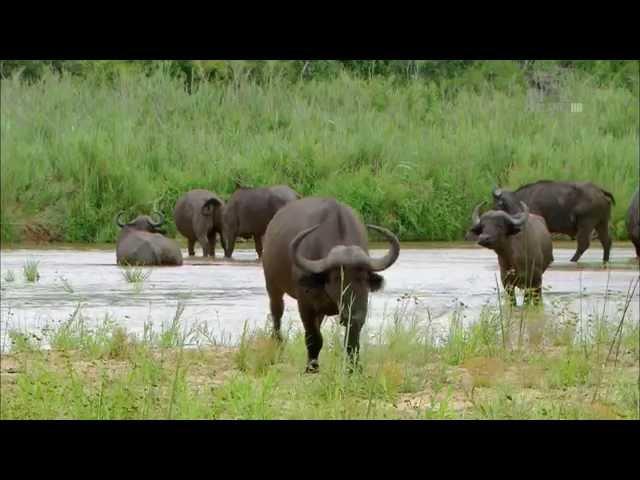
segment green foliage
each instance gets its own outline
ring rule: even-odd
[[[38,269],[39,261],[31,259],[25,261],[23,268],[23,276],[27,282],[35,283],[39,280],[40,276]]]
[[[365,220],[392,228],[404,240],[461,240],[473,205],[486,198],[494,185],[513,188],[535,179],[590,180],[613,192],[617,200],[612,220],[615,237],[625,240],[624,215],[639,176],[637,62],[606,62],[334,61],[183,61],[27,62],[1,61],[0,143],[1,165],[0,239],[4,242],[25,239],[25,226],[38,224],[54,238],[72,242],[113,242],[118,232],[113,218],[122,209],[129,218],[158,209],[170,220],[176,199],[189,188],[207,188],[227,197],[233,192],[235,181],[254,186],[284,182],[305,195],[332,195],[361,212]],[[584,105],[581,113],[530,110],[528,91],[532,71],[549,71],[558,76],[562,99]],[[173,236],[176,228],[169,220],[166,230]]]

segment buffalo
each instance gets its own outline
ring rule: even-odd
[[[635,247],[637,257],[640,261],[640,202],[639,198],[640,192],[640,188],[635,190],[635,193],[630,203],[627,214],[627,230],[630,238]]]
[[[203,257],[209,256],[215,257],[215,249],[216,235],[222,232],[222,210],[225,203],[215,193],[201,189],[195,189],[184,194],[176,203],[174,210],[174,217],[177,230],[188,239],[188,252],[189,256],[195,255],[195,241],[199,242],[203,252]]]
[[[237,237],[249,238],[253,237],[257,254],[261,259],[263,251],[262,239],[269,223],[278,210],[289,202],[299,199],[300,195],[286,185],[281,185],[272,187],[256,188],[247,188],[239,186],[229,199],[223,209],[222,218],[223,234],[223,246],[226,258],[231,258]]]
[[[544,180],[525,185],[512,192],[496,188],[493,192],[495,209],[504,211],[512,215],[521,212],[520,202],[524,202],[529,206],[531,213],[541,216],[545,219],[548,230],[552,233],[560,233],[568,235],[573,239],[577,238],[577,249],[570,261],[577,262],[582,255],[589,247],[592,233],[595,228],[604,251],[603,256],[603,262],[608,262],[612,243],[609,233],[609,221],[611,214],[611,206],[616,204],[612,194],[589,182],[559,182]]]
[[[502,283],[513,305],[516,303],[514,287],[525,290],[525,303],[539,303],[542,298],[541,286],[543,273],[553,261],[552,240],[544,219],[537,215],[531,214],[527,205],[521,201],[521,212],[512,215],[502,211],[490,210],[480,216],[479,211],[484,202],[476,207],[472,215],[472,225],[466,237],[467,240],[477,240],[479,245],[495,251],[498,257]]]
[[[304,327],[308,359],[306,373],[313,373],[319,370],[318,358],[323,342],[320,327],[325,315],[340,315],[340,323],[346,327],[345,341],[352,366],[357,364],[360,331],[364,324],[367,313],[369,292],[376,292],[383,287],[383,277],[377,273],[390,267],[397,260],[400,250],[399,241],[392,232],[377,226],[364,224],[350,207],[331,198],[308,197],[291,202],[278,211],[267,227],[264,239],[263,267],[270,304],[275,337],[280,340],[280,328],[284,307],[283,297],[285,293],[297,300],[299,313]],[[367,228],[378,231],[390,242],[390,251],[382,258],[371,258],[368,254]]]
[[[183,265],[182,252],[176,242],[164,236],[165,231],[160,228],[164,221],[164,217],[161,213],[157,212],[159,219],[156,223],[151,217],[144,215],[139,216],[129,223],[122,223],[120,219],[124,212],[120,212],[114,221],[121,229],[117,242],[116,251],[117,263],[123,265]]]

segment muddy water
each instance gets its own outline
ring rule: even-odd
[[[1,251],[1,304],[2,350],[8,349],[7,333],[9,329],[38,329],[48,324],[66,321],[80,303],[83,315],[90,321],[101,321],[107,314],[132,332],[141,333],[146,321],[157,327],[172,320],[179,302],[185,306],[181,319],[185,325],[205,324],[219,342],[232,343],[237,342],[246,321],[248,327],[263,327],[267,322],[268,303],[261,264],[257,262],[255,251],[248,248],[235,251],[233,261],[189,258],[183,250],[186,262],[182,267],[155,267],[139,291],[124,279],[121,270],[115,263],[115,252],[111,249],[14,249]],[[484,304],[496,304],[496,276],[499,272],[495,254],[489,250],[464,244],[439,246],[410,244],[403,247],[398,262],[384,273],[386,285],[383,291],[372,295],[368,324],[370,330],[390,319],[399,308],[408,308],[415,316],[446,324],[453,311],[459,311],[468,321],[474,321]],[[577,266],[569,262],[575,248],[573,243],[554,248],[555,261],[544,276],[544,315],[557,315],[560,311],[586,315],[605,312],[612,321],[617,321],[630,285],[638,276],[638,267],[631,245],[614,245],[610,267],[606,269],[601,266],[602,250],[595,247],[586,252]],[[21,267],[28,258],[39,261],[40,281],[34,284],[25,282]],[[300,323],[295,301],[286,296],[284,324],[298,328]],[[639,322],[637,290],[628,315],[628,320]],[[15,275],[14,282],[7,282],[5,277],[10,269]],[[372,255],[383,255],[383,250],[372,249]]]

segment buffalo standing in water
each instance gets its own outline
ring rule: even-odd
[[[514,288],[516,287],[525,290],[525,303],[531,303],[532,298],[537,304],[542,299],[541,285],[543,273],[553,261],[551,236],[542,217],[529,213],[529,208],[525,203],[521,202],[522,211],[514,216],[502,211],[491,210],[479,216],[481,204],[476,207],[472,215],[473,224],[466,237],[467,240],[477,240],[481,246],[495,251],[498,256],[502,283],[514,306],[516,302]]]
[[[629,206],[627,216],[627,229],[630,238],[635,247],[637,257],[640,261],[640,202],[639,197],[640,193],[640,189],[637,188]]]
[[[520,202],[524,202],[531,208],[531,213],[542,216],[545,220],[549,231],[553,233],[562,233],[577,239],[577,249],[570,261],[576,262],[589,247],[592,233],[595,228],[604,251],[603,261],[608,262],[612,243],[608,226],[611,213],[611,206],[616,203],[612,194],[589,182],[557,182],[544,180],[525,185],[513,192],[497,189],[493,191],[495,209],[504,211],[512,215],[521,212]]]
[[[238,187],[224,207],[222,215],[223,231],[223,246],[226,258],[231,258],[237,237],[254,238],[255,248],[260,259],[263,252],[262,238],[265,233],[267,226],[278,210],[290,202],[300,198],[299,194],[287,186],[281,185],[272,187],[258,188],[250,188]]]
[[[195,242],[198,241],[202,247],[203,257],[209,256],[215,257],[215,249],[216,235],[222,232],[222,210],[224,203],[215,193],[201,189],[195,189],[184,194],[176,203],[174,210],[174,217],[177,230],[188,239],[188,256],[195,256]]]
[[[360,332],[366,318],[369,292],[375,292],[383,286],[383,277],[375,273],[387,269],[397,260],[400,250],[399,240],[388,230],[372,225],[365,226],[350,207],[331,198],[310,197],[291,202],[277,212],[269,224],[265,233],[263,265],[275,336],[280,339],[280,328],[284,307],[283,297],[285,293],[297,300],[299,312],[304,326],[308,358],[306,372],[317,372],[319,368],[318,358],[323,342],[320,328],[325,315],[340,315],[340,323],[347,327],[345,338],[347,345],[347,351],[354,364],[357,360]],[[383,258],[372,258],[368,255],[367,227],[382,233],[391,244],[390,251]]]
[[[116,223],[121,229],[117,242],[116,251],[117,263],[123,265],[183,265],[182,252],[176,242],[164,236],[165,231],[159,228],[164,222],[164,217],[159,212],[155,212],[161,219],[156,223],[149,216],[143,215],[139,216],[134,220],[126,224],[122,223],[120,219],[124,212],[120,212],[116,218]]]

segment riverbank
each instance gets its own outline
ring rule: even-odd
[[[639,132],[637,92],[616,84],[602,84],[586,73],[567,70],[558,78],[558,95],[533,101],[516,66],[504,61],[507,71],[500,82],[478,81],[447,89],[447,78],[439,82],[417,79],[399,83],[385,77],[357,78],[346,73],[330,79],[292,82],[274,78],[265,84],[239,78],[230,83],[206,83],[188,93],[182,80],[159,69],[148,74],[123,73],[112,82],[99,82],[92,78],[45,73],[33,85],[15,78],[2,78],[0,137],[1,172],[0,239],[4,242],[27,239],[98,243],[114,241],[117,231],[112,220],[123,209],[129,218],[158,208],[169,220],[178,197],[192,188],[207,188],[228,199],[237,180],[250,187],[286,183],[303,195],[331,196],[352,206],[368,222],[388,227],[403,240],[462,240],[475,204],[489,199],[492,187],[514,188],[539,179],[593,181],[615,195],[611,227],[615,239],[626,239],[625,212],[638,181]],[[169,236],[175,235],[175,225],[168,221]]]
[[[397,311],[392,324],[361,340],[361,372],[346,374],[342,343],[343,329],[327,319],[323,329],[325,343],[320,358],[320,374],[302,375],[306,356],[303,335],[299,332],[286,332],[284,345],[280,348],[264,329],[246,330],[238,347],[227,347],[204,341],[202,332],[182,330],[179,317],[159,334],[130,335],[123,327],[108,325],[93,330],[76,321],[45,332],[52,349],[41,348],[42,337],[13,333],[13,353],[0,355],[0,419],[548,419],[640,419],[638,391],[638,324],[626,321],[615,325],[592,318],[589,334],[570,322],[547,322],[530,311],[525,322],[495,309],[487,309],[478,323],[466,328],[453,316],[447,330],[441,334]],[[202,341],[193,347],[196,336]]]

